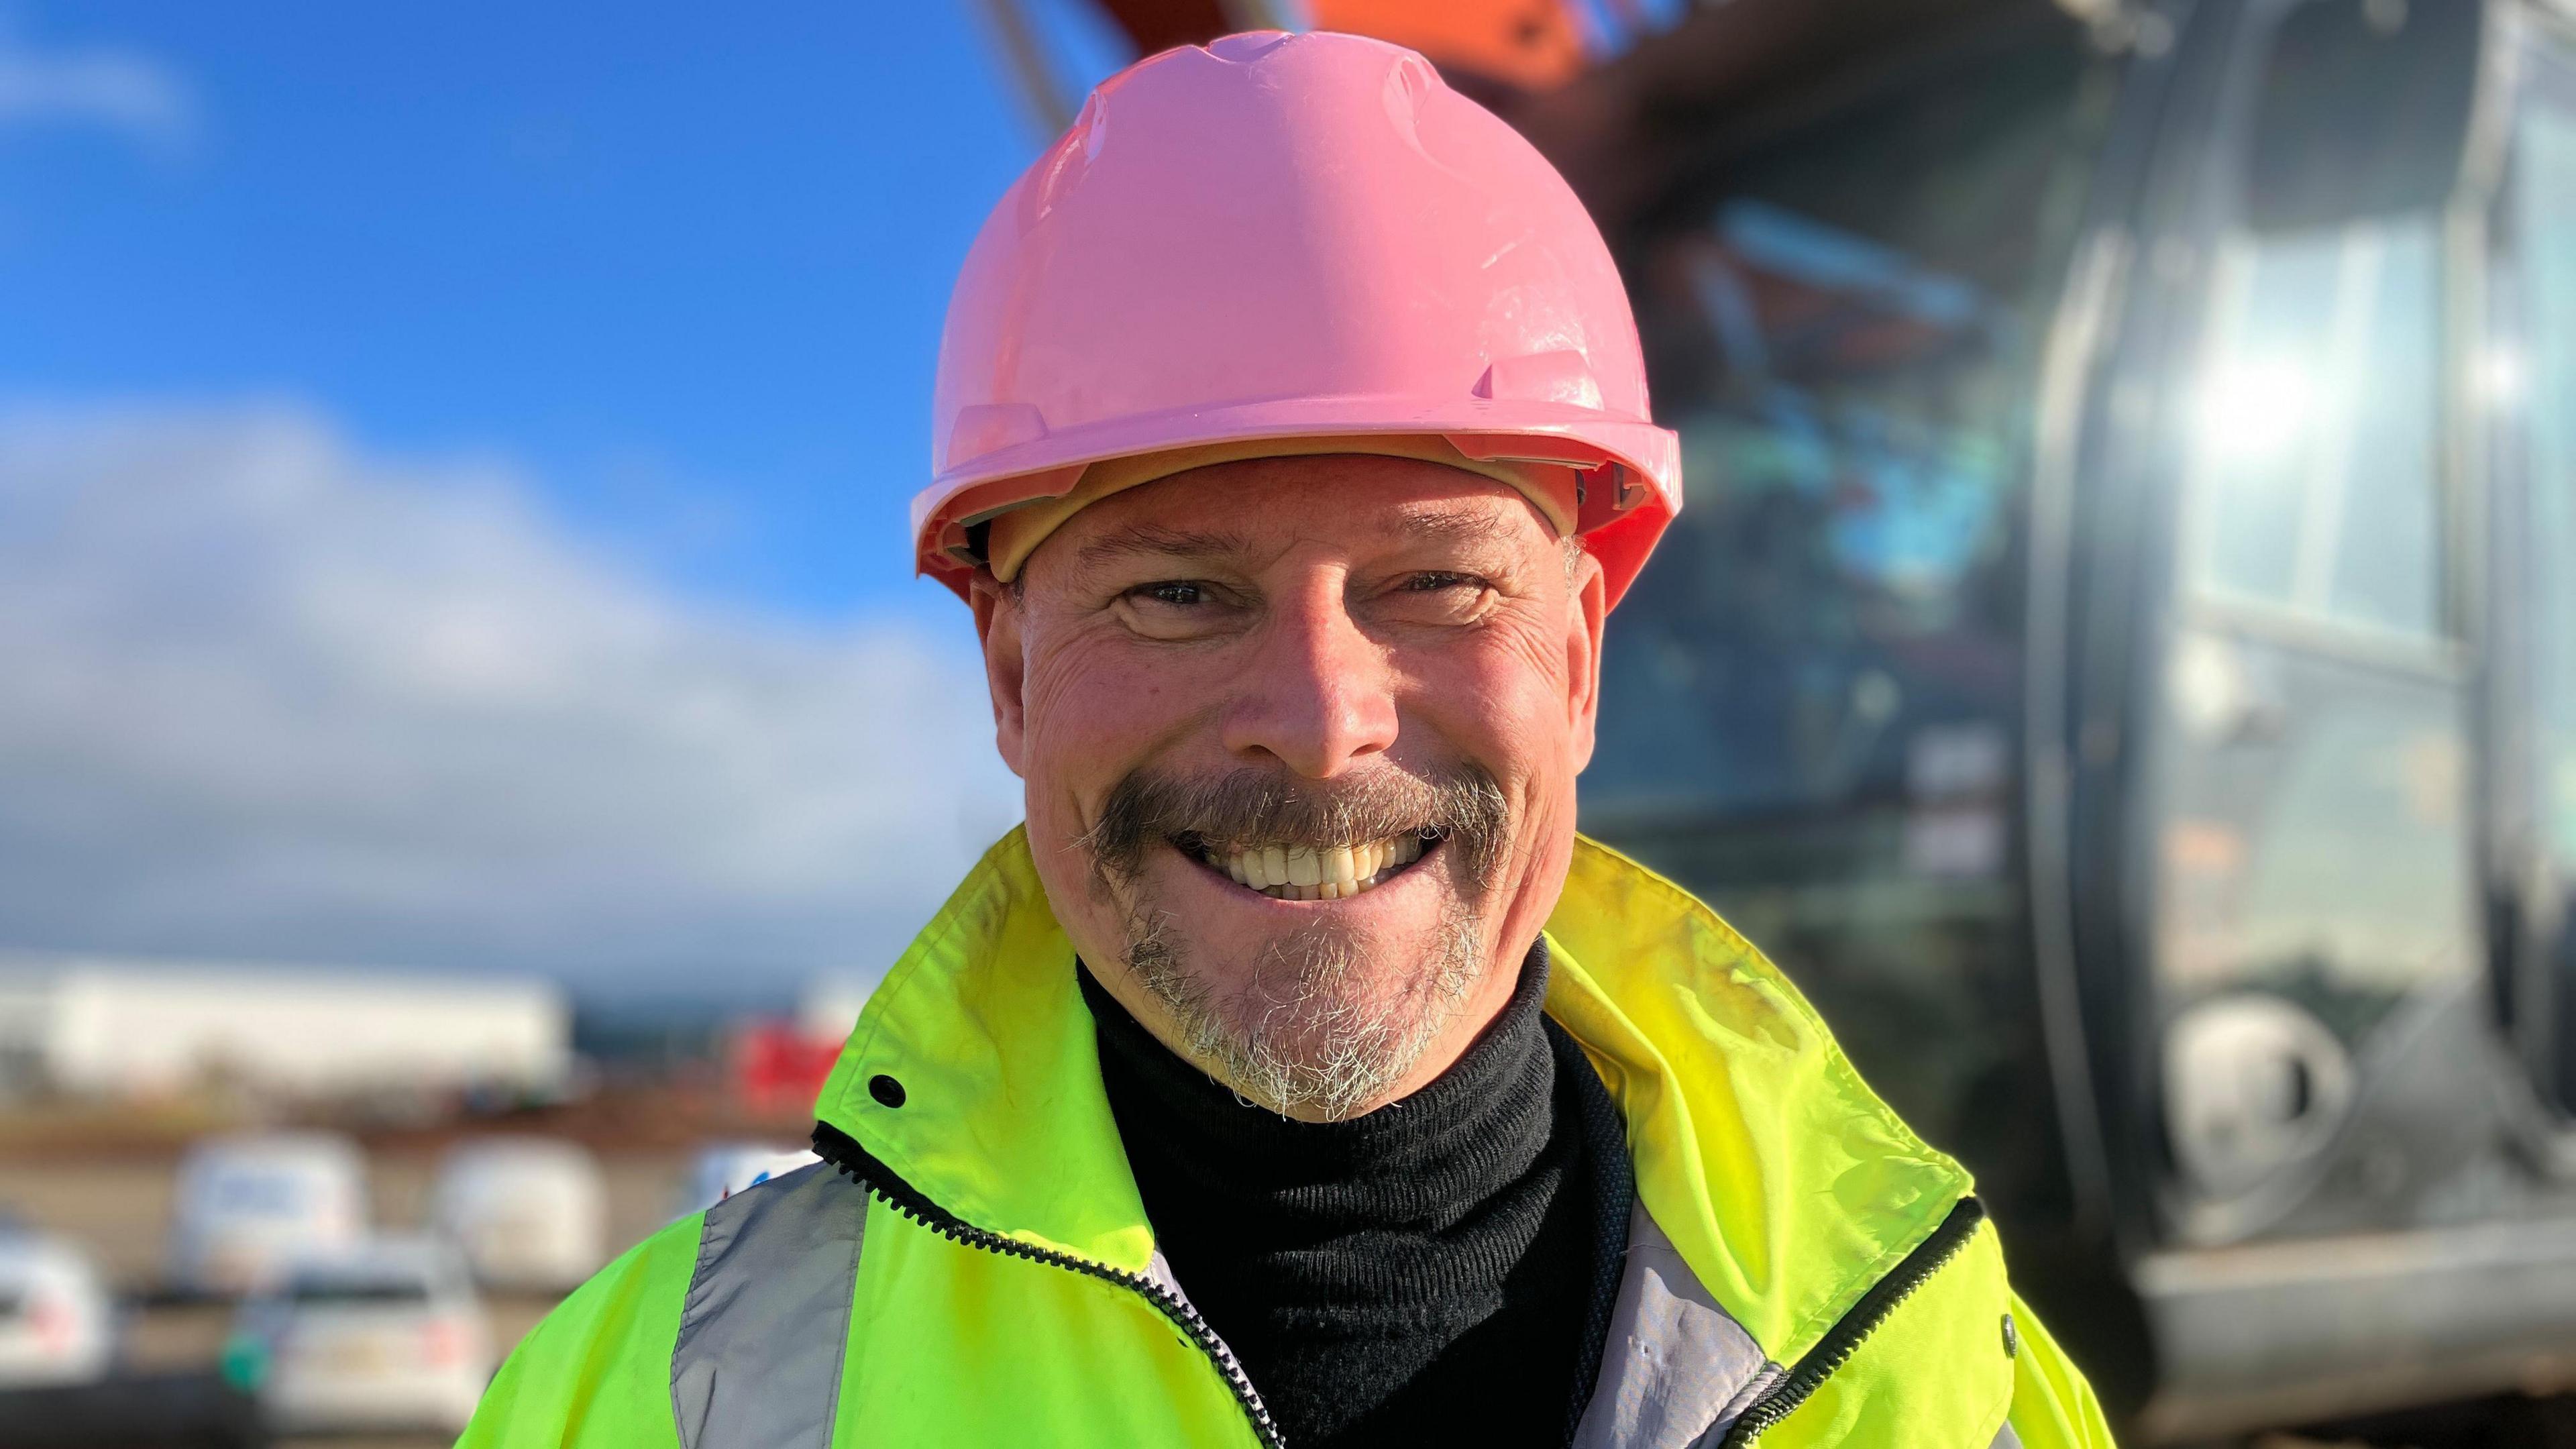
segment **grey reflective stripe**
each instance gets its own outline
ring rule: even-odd
[[[1989,1449],[2022,1449],[2022,1442],[2008,1420],[1999,1429],[1995,1437],[1991,1442]]]
[[[1641,1202],[1633,1210],[1627,1259],[1596,1386],[1574,1438],[1574,1449],[1676,1449],[1717,1442],[1745,1409],[1785,1373],[1708,1293]]]
[[[843,1370],[856,1271],[868,1200],[865,1190],[826,1164],[813,1164],[745,1190],[708,1209],[672,1360],[671,1394],[679,1441],[684,1449],[829,1449]]]

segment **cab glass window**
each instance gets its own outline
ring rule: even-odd
[[[1985,1109],[2028,1100],[2028,991],[2011,966],[2021,941],[2012,858],[2020,697],[2024,502],[2038,359],[2113,96],[2113,77],[2077,27],[2046,17],[1888,77],[1820,78],[1779,114],[1698,115],[1671,143],[1705,159],[1646,221],[1621,236],[1660,417],[1682,435],[1687,504],[1608,627],[1598,748],[1583,780],[1583,826],[1707,897],[1794,974],[1873,1086],[2000,1190],[2046,1176],[2026,1114]]]
[[[2445,239],[2445,195],[2430,176],[2402,210],[2360,204],[2284,214],[2249,189],[2233,222],[2210,236],[2209,266],[2175,271],[2174,304],[2192,308],[2199,343],[2158,395],[2176,447],[2175,608],[2153,626],[2166,651],[2140,773],[2154,830],[2151,943],[2160,1117],[2173,1176],[2168,1225],[2183,1241],[2205,1244],[2417,1225],[2473,1212],[2456,1190],[2479,1156],[2477,1080],[2456,1065],[2484,1048],[2469,660],[2446,610],[2453,351],[2444,313],[2461,259]],[[2364,88],[2262,91],[2264,131],[2215,129],[2216,166],[2232,153],[2304,155],[2370,172],[2351,145],[2377,123],[2381,96]],[[2358,7],[2280,6],[2289,23],[2371,27]],[[2422,51],[2382,49],[2363,58],[2429,67]],[[2398,45],[2348,28],[2343,39],[2365,48]],[[2266,87],[2295,72],[2262,70],[2250,78]]]
[[[1975,796],[2002,785],[2018,683],[2019,501],[2037,351],[2084,172],[2077,142],[2101,104],[2076,45],[2032,43],[1963,60],[1932,84],[1880,95],[1732,153],[1701,185],[1683,190],[1632,257],[1658,412],[1682,434],[1688,504],[1611,626],[1600,749],[1584,784],[1593,829],[1846,812],[1932,789]],[[1929,872],[1983,874],[2002,864],[2000,821],[1877,842]]]
[[[2425,636],[2439,629],[2438,542],[2439,255],[2437,222],[2425,214],[2302,234],[2236,237],[2220,259],[2210,355],[2192,409],[2190,578],[2205,595],[2315,618]]]
[[[2204,346],[2177,400],[2186,438],[2179,570],[2183,603],[2172,638],[2165,686],[2157,959],[2169,1009],[2252,987],[2293,1002],[2354,1050],[2414,992],[2466,979],[2472,960],[2469,769],[2462,684],[2436,645],[2443,643],[2443,254],[2438,213],[2415,212],[2279,234],[2240,229],[2226,234],[2207,294]]]

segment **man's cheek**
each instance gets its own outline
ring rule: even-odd
[[[1077,692],[1068,691],[1046,717],[1043,742],[1032,754],[1066,791],[1095,809],[1110,787],[1146,761],[1150,743],[1161,734],[1150,710],[1138,708],[1137,697],[1110,684],[1094,681]]]

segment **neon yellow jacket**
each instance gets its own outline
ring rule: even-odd
[[[875,991],[821,1096],[817,1140],[827,1159],[667,1226],[567,1298],[510,1357],[461,1442],[468,1449],[831,1446],[1253,1446],[1277,1443],[1258,1395],[1159,1259],[1099,1078],[1093,1026],[1020,832],[988,854]],[[1585,1048],[1626,1118],[1639,1200],[1619,1302],[1578,1444],[1632,1449],[1731,1444],[2054,1449],[2112,1442],[2087,1383],[2008,1287],[1999,1248],[1959,1164],[1922,1143],[1863,1085],[1810,1007],[1762,955],[1681,889],[1587,840],[1550,926],[1548,1010]]]

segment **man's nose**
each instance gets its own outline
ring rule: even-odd
[[[1322,577],[1293,595],[1276,599],[1255,640],[1246,678],[1224,718],[1224,745],[1239,759],[1269,754],[1297,774],[1314,779],[1334,778],[1367,756],[1387,750],[1397,737],[1397,713],[1388,663],[1380,646],[1364,633],[1347,612],[1339,578]]]

